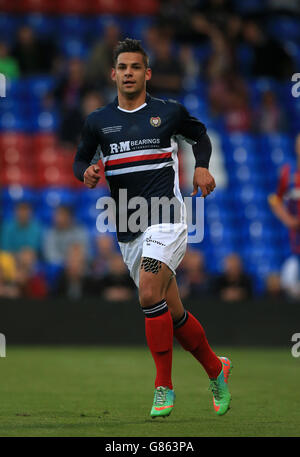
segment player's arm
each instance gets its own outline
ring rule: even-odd
[[[195,159],[195,170],[193,180],[193,192],[190,194],[193,196],[197,194],[199,187],[201,190],[203,198],[205,197],[213,191],[216,186],[215,181],[208,169],[209,167],[209,163],[212,151],[212,147],[210,139],[207,134],[205,125],[188,113],[184,106],[179,104],[180,112],[179,118],[178,133],[184,137],[188,142],[192,144],[192,148]]]
[[[75,176],[81,181],[89,188],[94,188],[97,184],[100,178],[99,172],[100,172],[99,166],[96,164],[90,164],[96,152],[99,143],[99,139],[95,132],[90,116],[89,115],[86,120],[82,131],[81,140],[78,147],[75,157],[73,165],[73,171]]]
[[[295,217],[289,213],[282,200],[279,196],[275,194],[271,194],[268,198],[268,199],[271,209],[275,216],[277,216],[280,221],[289,228],[291,229],[295,229],[300,227],[300,221]]]
[[[288,189],[288,185],[289,179],[290,169],[288,165],[284,165],[281,170],[277,192],[268,196],[268,201],[272,211],[277,218],[286,226],[291,229],[300,228],[300,222],[297,218],[290,214],[283,201],[283,198],[286,193]]]

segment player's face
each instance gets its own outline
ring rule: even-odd
[[[119,55],[116,63],[116,67],[112,69],[112,78],[116,83],[118,90],[124,95],[128,97],[134,97],[138,95],[145,90],[146,86],[146,81],[151,78],[151,70],[145,67],[142,54],[138,53],[128,52],[124,52]]]

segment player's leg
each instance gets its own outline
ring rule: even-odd
[[[184,349],[188,351],[202,364],[210,379],[210,387],[213,392],[213,402],[214,408],[218,415],[222,415],[228,410],[231,397],[228,388],[228,378],[232,365],[229,359],[224,357],[220,358],[213,351],[208,343],[204,329],[198,320],[189,312],[185,310],[181,301],[175,277],[173,277],[170,282],[167,290],[166,297],[167,303],[173,319],[174,325],[174,335]]]
[[[145,316],[145,328],[147,343],[155,363],[156,369],[155,390],[153,406],[151,412],[152,417],[162,416],[164,417],[170,414],[174,405],[174,401],[175,397],[171,378],[172,364],[173,340],[173,321],[165,299],[167,287],[172,273],[168,266],[162,262],[153,258],[143,257],[141,263],[139,282],[139,293],[140,303]]]

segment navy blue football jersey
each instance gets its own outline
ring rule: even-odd
[[[170,222],[183,222],[185,215],[183,200],[179,188],[178,165],[178,137],[182,136],[192,144],[197,144],[206,132],[204,124],[190,115],[184,106],[175,101],[154,98],[147,94],[145,104],[133,111],[122,110],[118,105],[118,99],[102,108],[91,113],[86,120],[74,162],[74,172],[78,179],[83,180],[83,175],[86,169],[92,163],[96,163],[101,158],[111,194],[116,204],[116,224],[118,240],[122,242],[130,241],[140,234],[140,231],[135,233],[127,229],[120,230],[119,223],[124,201],[120,206],[119,198],[121,189],[127,189],[127,201],[137,196],[145,198],[149,205],[152,197],[166,197],[170,199],[174,197],[178,200],[182,210],[178,220],[174,219]],[[207,158],[197,156],[198,166],[208,166]],[[134,209],[126,211],[128,219]],[[147,225],[151,225],[150,212]],[[165,222],[162,215],[159,222]]]

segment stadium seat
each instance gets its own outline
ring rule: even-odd
[[[33,149],[37,151],[39,151],[45,148],[53,147],[56,146],[57,142],[57,138],[55,134],[51,133],[37,133],[32,136]]]
[[[142,0],[144,1],[136,0],[127,0],[125,3],[126,13],[134,14],[149,15],[153,15],[158,14],[160,3],[159,5],[159,0]]]
[[[62,2],[58,1],[57,10],[55,10],[61,14],[66,14],[70,15],[75,14],[81,14],[90,13],[91,11],[91,3],[93,2],[78,0],[65,0]]]
[[[20,151],[25,152],[30,148],[31,148],[32,142],[32,138],[28,135],[22,133],[10,132],[4,132],[0,134],[0,151],[2,150],[3,151],[7,148],[14,148]]]
[[[91,12],[97,14],[122,14],[128,11],[127,6],[128,0],[126,3],[122,0],[94,0],[91,5],[90,8],[91,8]]]
[[[24,13],[28,12],[47,13],[56,13],[57,11],[58,4],[62,3],[56,0],[17,0],[16,3],[16,11],[19,12]]]
[[[3,186],[17,185],[31,187],[35,186],[35,177],[34,170],[28,168],[28,169],[24,170],[23,168],[16,165],[12,165],[6,167],[1,170],[1,182]]]
[[[24,16],[23,22],[32,28],[39,37],[47,38],[52,36],[56,31],[56,21],[54,18],[47,15],[38,12],[34,13],[28,14]]]

